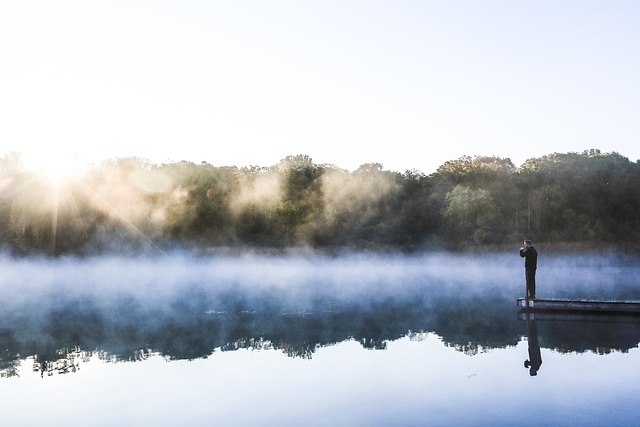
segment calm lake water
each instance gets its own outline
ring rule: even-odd
[[[552,319],[520,313],[515,301],[524,291],[524,263],[516,254],[388,256],[272,256],[256,255],[199,257],[107,258],[44,260],[0,258],[0,410],[3,426],[112,426],[116,425],[187,426],[337,425],[354,426],[503,425],[637,425],[640,421],[640,317],[565,317]],[[553,256],[540,253],[537,294],[541,297],[640,299],[640,264],[637,259],[595,255]]]

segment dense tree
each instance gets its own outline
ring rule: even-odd
[[[472,190],[471,188],[461,185],[457,185],[453,190],[446,195],[446,207],[443,213],[449,227],[450,239],[457,242],[462,246],[466,246],[482,244],[489,242],[491,230],[495,229],[498,216],[498,210],[490,194],[487,190],[481,189]]]
[[[278,168],[284,176],[281,182],[281,202],[276,211],[279,226],[287,244],[296,243],[301,240],[308,240],[313,231],[314,226],[319,221],[323,208],[323,191],[321,178],[324,170],[321,166],[315,165],[310,157],[305,155],[289,156],[282,160]]]
[[[367,163],[350,172],[331,165],[318,165],[307,155],[290,156],[271,167],[215,167],[208,163],[177,162],[157,165],[140,158],[111,159],[67,181],[50,180],[24,167],[19,154],[11,153],[0,159],[0,247],[20,253],[85,253],[174,246],[201,248],[258,246],[278,248],[305,245],[320,248],[371,248],[413,250],[438,247],[457,248],[515,242],[525,237],[552,242],[582,242],[590,245],[622,243],[636,245],[640,238],[640,164],[615,153],[604,153],[596,149],[577,153],[555,153],[528,160],[517,169],[509,159],[482,156],[461,158],[447,162],[430,175],[414,170],[401,173],[385,170],[380,163]]]
[[[573,153],[560,154],[556,153],[527,161],[522,168],[528,179],[528,201],[533,219],[531,228],[536,234],[552,240],[602,242],[613,242],[638,237],[639,228],[640,186],[640,165],[632,162],[617,153],[603,153],[598,150],[587,150],[581,154]]]

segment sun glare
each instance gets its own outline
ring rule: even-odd
[[[65,153],[53,150],[40,150],[40,151],[26,155],[24,159],[25,166],[30,170],[36,173],[53,184],[60,184],[72,180],[79,170],[80,164],[76,158]]]

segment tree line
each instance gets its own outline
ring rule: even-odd
[[[402,173],[385,170],[380,163],[366,164],[351,172],[329,164],[317,164],[307,155],[288,156],[272,167],[217,167],[205,162],[199,164],[183,161],[158,165],[141,158],[114,158],[84,170],[64,180],[24,168],[20,154],[10,153],[0,159],[0,246],[14,254],[88,254],[174,248],[287,248],[304,246],[323,250],[372,249],[413,251],[438,248],[457,250],[492,245],[512,244],[525,238],[552,243],[577,242],[592,245],[636,245],[640,238],[640,164],[614,152],[606,153],[593,149],[578,153],[556,153],[528,160],[517,168],[508,157],[466,156],[445,163],[430,175],[412,169]]]

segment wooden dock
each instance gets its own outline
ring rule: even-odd
[[[517,305],[526,310],[528,301],[528,308],[533,311],[562,312],[602,313],[613,313],[636,314],[640,315],[640,300],[602,300],[580,299],[559,299],[555,298],[541,299],[527,299],[523,297],[517,299]]]

